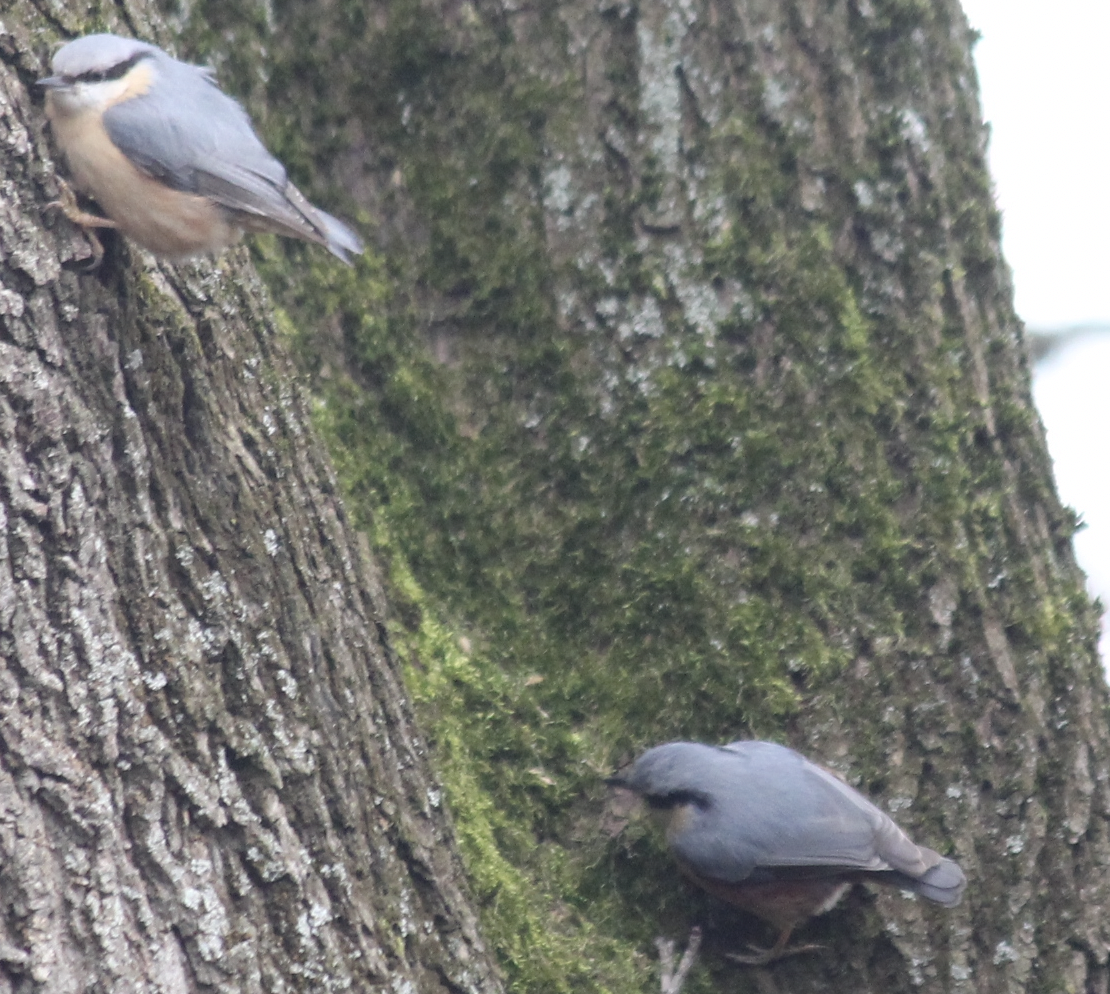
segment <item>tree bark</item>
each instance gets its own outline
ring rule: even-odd
[[[1096,621],[1069,548],[1074,519],[1056,500],[991,201],[967,26],[955,0],[757,0],[632,3],[278,2],[271,6],[199,2],[178,11],[174,39],[146,6],[128,6],[131,29],[218,65],[224,85],[247,100],[302,188],[344,190],[373,216],[382,253],[349,276],[297,250],[265,267],[288,312],[312,326],[309,363],[355,515],[387,558],[395,622],[444,772],[487,936],[517,991],[657,989],[652,938],[704,925],[703,959],[687,990],[895,992],[1088,991],[1110,989],[1107,691],[1095,654]],[[6,816],[0,842],[7,984],[78,986],[78,970],[124,989],[221,982],[234,989],[359,985],[492,986],[416,739],[407,729],[380,596],[357,553],[262,301],[240,255],[214,266],[159,267],[118,245],[97,275],[58,269],[84,249],[67,224],[32,207],[53,195],[38,116],[22,89],[42,70],[28,39],[44,22],[20,5],[26,25],[3,36],[7,189],[3,202],[6,441],[5,500],[11,610],[4,615]],[[607,810],[600,776],[644,745],[682,736],[717,741],[750,734],[783,739],[840,770],[923,842],[957,858],[971,879],[965,903],[951,912],[862,888],[801,936],[829,950],[754,972],[719,956],[760,935],[753,923],[682,887],[655,835]],[[51,10],[68,33],[85,29],[70,12]]]
[[[448,682],[473,717],[433,691],[435,734],[449,768],[466,767],[503,817],[500,842],[581,949],[584,978],[564,988],[647,988],[651,934],[707,920],[708,962],[719,989],[773,988],[714,957],[745,925],[676,884],[657,840],[636,829],[598,841],[599,774],[644,745],[675,737],[778,736],[840,769],[923,841],[959,859],[971,881],[963,906],[941,913],[890,894],[860,895],[811,928],[830,955],[784,961],[771,975],[793,991],[1106,991],[1110,977],[1107,692],[1095,652],[1096,621],[1069,546],[1075,520],[1056,500],[992,202],[967,24],[955,0],[778,0],[439,4],[397,0],[373,6],[276,4],[268,101],[274,135],[374,206],[390,264],[396,321],[425,331],[427,354],[415,357],[403,336],[357,327],[357,300],[339,297],[345,321],[316,379],[359,511],[385,518],[426,593],[423,610],[459,620],[476,648],[470,665],[492,684]],[[514,927],[491,905],[485,919],[519,989],[556,989],[566,966],[544,972],[513,946]],[[340,127],[352,153],[313,157]],[[519,736],[496,723],[504,713],[525,716]],[[471,871],[482,877],[488,854],[472,850]],[[479,805],[459,790],[460,821]]]
[[[342,510],[332,469],[312,428],[265,291],[241,250],[190,265],[168,266],[108,235],[108,257],[96,272],[83,271],[90,253],[83,236],[45,204],[58,190],[35,80],[45,74],[58,21],[75,34],[85,27],[73,13],[6,4],[0,39],[0,132],[4,149],[0,225],[0,653],[0,991],[495,991],[501,987],[477,932],[439,785],[429,767],[382,621],[385,605],[376,572]],[[148,37],[157,17],[151,8],[133,4],[128,13]]]

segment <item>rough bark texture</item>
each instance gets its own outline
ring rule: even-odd
[[[1095,620],[1069,546],[1074,521],[1055,499],[986,176],[967,25],[955,0],[670,0],[525,4],[420,0],[204,1],[171,9],[172,33],[131,9],[133,30],[219,67],[223,83],[246,100],[299,183],[336,212],[359,205],[381,248],[350,274],[310,251],[257,242],[262,269],[295,324],[350,503],[388,568],[391,635],[412,662],[406,674],[431,729],[487,937],[519,992],[657,989],[652,938],[705,925],[704,957],[686,991],[1100,992],[1110,988],[1110,765],[1106,687],[1094,653]],[[38,913],[24,877],[2,887],[15,982],[29,984],[33,923],[90,923],[67,947],[112,970],[105,946],[138,934],[148,972],[167,928],[198,979],[239,962],[200,943],[227,916],[225,941],[268,986],[276,963],[371,972],[372,947],[397,963],[444,963],[441,976],[488,975],[463,911],[408,933],[449,889],[425,888],[413,867],[452,856],[422,836],[423,766],[408,767],[398,793],[416,799],[408,818],[343,808],[323,783],[375,768],[373,744],[340,690],[368,664],[375,702],[386,708],[369,636],[301,640],[382,613],[333,580],[361,569],[322,539],[344,532],[339,513],[310,540],[291,510],[336,503],[268,333],[240,322],[261,307],[252,286],[224,294],[238,266],[127,270],[117,254],[98,277],[57,276],[50,246],[72,253],[65,223],[12,207],[46,191],[37,116],[12,82],[5,226],[8,349],[45,371],[17,382],[62,412],[62,377],[89,384],[62,431],[20,399],[8,418],[36,472],[8,474],[10,563],[36,563],[22,532],[70,557],[11,582],[50,607],[25,654],[50,660],[42,630],[73,641],[72,663],[18,664],[4,737],[29,725],[74,717],[59,737],[104,787],[78,813],[91,834],[74,842],[59,914]],[[718,741],[750,733],[783,739],[838,768],[924,842],[961,861],[972,884],[954,912],[862,889],[804,933],[829,951],[756,971],[727,963],[719,953],[766,937],[755,923],[682,886],[654,834],[607,808],[600,777],[643,745],[681,736]],[[14,788],[64,840],[79,801],[53,801],[68,780],[23,760]],[[273,882],[265,867],[297,861],[288,834],[327,819],[344,846],[376,856],[357,865],[316,853]],[[350,925],[337,864],[383,881],[372,931]],[[67,623],[79,593],[100,613],[114,666],[94,667],[88,628]],[[25,33],[3,36],[6,79],[35,77]],[[115,880],[95,862],[123,827],[131,842]],[[131,806],[160,816],[173,864]],[[75,580],[104,564],[116,598]],[[133,917],[117,929],[77,888]],[[139,607],[152,590],[164,599],[155,623]],[[69,518],[98,514],[89,539]],[[55,27],[85,30],[58,6]]]
[[[29,92],[70,13],[6,4],[0,31],[0,447],[0,991],[493,991],[499,988],[466,897],[440,789],[430,772],[383,625],[384,595],[338,499],[334,474],[309,421],[263,289],[242,251],[192,265],[167,267],[114,239],[98,272],[82,273],[89,247],[70,224],[43,206],[57,190],[39,99]],[[151,11],[135,5],[127,12],[140,34],[153,35]]]
[[[271,24],[201,3],[186,21],[197,52],[214,52],[240,91],[268,109],[267,131],[310,181],[340,183],[373,209],[385,257],[347,284],[316,274],[280,290],[291,308],[330,306],[339,316],[332,340],[313,339],[309,357],[345,482],[391,566],[396,602],[420,660],[411,677],[433,726],[489,935],[519,990],[649,989],[651,936],[706,922],[708,956],[691,989],[826,991],[1107,991],[1109,938],[1107,693],[1094,652],[1095,622],[1069,547],[1074,522],[1054,494],[989,189],[967,24],[955,0],[679,0],[521,3],[275,3]],[[830,954],[786,961],[765,974],[726,965],[715,954],[755,934],[751,923],[680,887],[656,840],[636,823],[612,840],[597,830],[604,796],[596,777],[643,745],[680,736],[720,740],[748,733],[781,737],[840,768],[925,842],[958,858],[972,879],[965,904],[951,913],[864,891],[809,930]],[[443,618],[465,635],[461,649],[443,636]],[[384,317],[364,318],[370,294]]]

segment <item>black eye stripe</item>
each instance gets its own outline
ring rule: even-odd
[[[126,75],[138,62],[147,57],[149,53],[139,52],[131,58],[106,69],[90,70],[73,77],[74,82],[94,83],[119,79]]]
[[[689,804],[705,809],[709,806],[707,797],[700,792],[679,790],[665,795],[647,795],[646,800],[650,807],[657,810],[665,810]]]

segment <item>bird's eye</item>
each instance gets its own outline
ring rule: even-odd
[[[646,800],[650,807],[656,810],[667,810],[689,805],[705,808],[709,806],[708,799],[702,793],[686,790],[679,790],[663,795],[646,795]]]
[[[138,62],[149,57],[149,53],[143,51],[107,69],[101,70],[88,70],[77,77],[78,82],[95,83],[119,80],[128,74]]]
[[[704,794],[698,791],[684,790],[671,795],[672,803],[676,806],[694,806],[701,809],[707,809],[710,805],[709,798]]]

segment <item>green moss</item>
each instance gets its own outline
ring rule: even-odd
[[[907,546],[890,508],[900,492],[878,441],[861,441],[852,427],[858,418],[894,417],[891,373],[872,356],[870,327],[832,257],[827,236],[819,228],[781,241],[772,252],[750,244],[732,249],[748,280],[776,297],[781,339],[798,364],[760,390],[734,371],[748,363],[744,328],[731,360],[710,368],[676,329],[686,360],[659,364],[643,388],[622,388],[619,418],[602,418],[591,390],[591,360],[575,342],[520,327],[502,383],[483,379],[497,350],[482,342],[456,369],[433,365],[419,345],[383,260],[369,256],[351,273],[323,260],[295,285],[270,277],[297,314],[328,313],[341,328],[348,363],[321,376],[319,336],[305,334],[303,346],[322,398],[317,421],[331,440],[348,500],[388,566],[401,622],[393,637],[408,648],[410,685],[441,763],[461,845],[491,941],[517,990],[634,990],[649,986],[643,913],[653,905],[665,915],[674,888],[628,887],[598,839],[571,843],[583,798],[599,798],[599,779],[626,751],[676,735],[720,740],[750,729],[772,734],[797,706],[799,686],[831,676],[852,654],[838,619],[862,613],[857,587],[883,577],[889,603],[867,604],[873,628],[890,634],[904,630],[898,597],[913,600]],[[520,395],[548,397],[543,439],[520,423]],[[479,415],[458,400],[477,382],[490,405]],[[499,311],[501,321],[545,312],[532,303]],[[817,432],[805,412],[837,411]],[[818,381],[811,373],[816,358],[835,374]],[[459,649],[459,631],[471,633],[471,652]],[[495,258],[489,286],[504,281]],[[836,403],[811,394],[834,391]]]
[[[683,264],[642,234],[644,216],[670,197],[663,157],[636,153],[640,119],[635,17],[606,14],[609,142],[587,168],[577,162],[580,95],[548,45],[532,65],[505,26],[464,5],[451,31],[414,0],[380,6],[336,3],[330,21],[281,2],[274,7],[285,36],[313,43],[272,47],[268,77],[245,67],[243,93],[269,93],[268,137],[309,193],[351,120],[373,140],[374,167],[391,176],[382,198],[384,251],[369,253],[348,271],[314,248],[255,241],[255,257],[287,313],[350,509],[386,567],[409,684],[437,756],[485,930],[516,992],[654,989],[648,951],[657,929],[680,934],[691,898],[658,861],[660,842],[638,823],[613,840],[599,831],[603,775],[642,746],[674,737],[783,736],[806,702],[823,695],[861,726],[853,752],[879,783],[885,730],[852,716],[888,693],[921,658],[941,668],[977,648],[979,614],[997,575],[1014,597],[1003,617],[1012,637],[1058,663],[1076,640],[1082,591],[1057,581],[1048,596],[1013,564],[1021,545],[1005,495],[1033,424],[1025,394],[996,391],[985,409],[959,297],[996,292],[996,223],[974,133],[944,137],[965,151],[931,191],[911,192],[903,111],[940,69],[923,62],[913,30],[939,31],[933,4],[872,0],[876,14],[858,29],[859,63],[883,98],[866,123],[865,160],[823,162],[831,207],[800,211],[801,140],[761,110],[765,85],[747,62],[731,66],[731,103],[717,125],[683,121],[695,135],[683,148],[712,221],[682,220]],[[542,208],[544,174],[564,157],[595,182],[601,218],[587,248],[554,258]],[[940,577],[958,580],[950,650],[938,652],[927,593]],[[838,698],[847,664],[863,658],[873,666],[874,697]],[[691,288],[728,300],[710,335],[687,312]],[[543,5],[512,28],[539,37],[563,30]],[[870,245],[852,226],[907,239],[903,248]],[[286,92],[302,94],[298,112],[280,112]],[[1072,524],[1060,517],[1053,540],[1066,544]]]
[[[517,795],[534,795],[538,804],[563,802],[558,783],[541,768],[534,731],[539,723],[536,705],[487,660],[474,656],[456,634],[434,619],[434,608],[395,552],[398,545],[378,528],[376,535],[378,554],[393,552],[390,572],[393,596],[419,608],[419,621],[414,626],[392,625],[393,641],[409,658],[407,683],[428,725],[456,826],[457,837],[486,926],[486,938],[499,960],[522,989],[540,991],[598,989],[596,976],[591,984],[582,977],[581,942],[589,923],[567,909],[553,922],[551,902],[523,867],[536,839],[523,828],[518,805],[508,809],[499,806],[488,788],[488,778],[499,774]],[[496,756],[497,772],[490,766]]]

